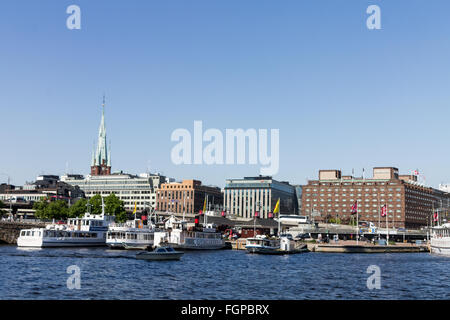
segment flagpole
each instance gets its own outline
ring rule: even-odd
[[[388,210],[387,205],[385,202],[386,210],[386,228],[387,232],[386,241],[387,239],[386,244],[389,245],[389,234],[388,219]]]
[[[379,238],[378,236],[379,241],[381,238],[380,230],[381,224],[381,212],[380,207],[381,209],[380,204],[380,194],[378,191],[378,213],[379,213],[378,234]]]
[[[357,231],[356,240],[358,246],[359,243],[359,216],[358,218],[359,214],[358,212],[359,208],[358,209],[359,205],[359,201],[357,199],[356,204],[357,204],[356,207],[357,223],[356,222]]]

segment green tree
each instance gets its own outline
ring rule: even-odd
[[[82,217],[87,210],[87,206],[88,200],[86,199],[80,199],[74,203],[69,209],[68,216],[70,218]]]
[[[48,200],[44,198],[34,204],[33,208],[35,211],[35,216],[41,219],[67,219],[69,211],[68,206],[66,201],[62,200],[58,200],[49,202]]]
[[[33,208],[35,211],[35,216],[38,218],[43,219],[47,219],[46,214],[46,210],[48,206],[48,202],[44,197],[37,202],[34,203]]]
[[[88,201],[91,206],[90,210],[91,214],[98,215],[100,215],[102,212],[102,199],[101,195],[98,194],[94,196]]]
[[[1,209],[5,207],[5,206],[3,202],[1,200],[0,202],[0,217],[4,217],[2,216],[6,215],[6,211]]]
[[[115,194],[112,193],[107,197],[104,199],[105,203],[105,213],[110,215],[114,215],[115,217],[115,221],[118,222],[125,222],[127,218],[126,212],[124,208],[124,202],[118,198]]]
[[[68,217],[69,211],[67,202],[63,200],[57,200],[49,203],[45,210],[46,215],[48,219],[65,219]]]

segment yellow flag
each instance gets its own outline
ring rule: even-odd
[[[274,209],[273,213],[279,213],[280,207],[280,200],[279,198]]]
[[[135,204],[133,214],[135,214],[137,210],[136,203],[135,201]]]
[[[205,195],[205,198],[203,208],[203,212],[206,212],[206,199],[207,199]]]

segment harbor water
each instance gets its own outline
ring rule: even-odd
[[[106,248],[89,248],[25,249],[10,245],[0,245],[0,299],[189,299],[296,299],[450,299],[450,258],[432,255],[428,253],[348,254],[320,253],[309,253],[281,256],[252,255],[242,251],[227,250],[186,252],[180,261],[144,261],[135,259],[136,251],[113,250]],[[67,283],[69,276],[68,267],[75,265],[80,269],[80,289],[69,289]],[[368,289],[367,280],[374,273],[367,273],[368,266],[378,266],[380,271],[380,289]]]

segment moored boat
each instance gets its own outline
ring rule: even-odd
[[[450,223],[446,223],[432,228],[432,234],[430,242],[430,249],[431,253],[450,256]]]
[[[18,247],[75,247],[104,246],[106,243],[106,234],[109,226],[114,220],[114,216],[105,215],[103,208],[101,215],[94,215],[90,213],[86,213],[82,218],[69,218],[67,224],[52,224],[48,225],[44,228],[37,228],[21,230],[17,242]]]
[[[268,239],[267,237],[258,235],[252,238],[248,238],[246,244],[246,248],[248,253],[268,254],[275,255],[293,254],[305,252],[309,252],[308,251],[307,245],[294,240],[290,237],[286,235],[282,235],[277,239]]]
[[[225,246],[225,241],[223,238],[221,233],[217,231],[214,224],[199,225],[198,223],[189,225],[186,221],[177,219],[175,216],[170,216],[165,222],[164,229],[167,231],[159,232],[155,232],[154,246],[158,246],[162,243],[167,243],[176,249],[185,250],[210,250],[223,249]]]
[[[140,219],[134,219],[122,224],[113,224],[109,226],[107,234],[106,245],[111,248],[118,249],[144,249],[153,246],[154,242],[154,237],[155,227],[149,220],[147,225]]]

